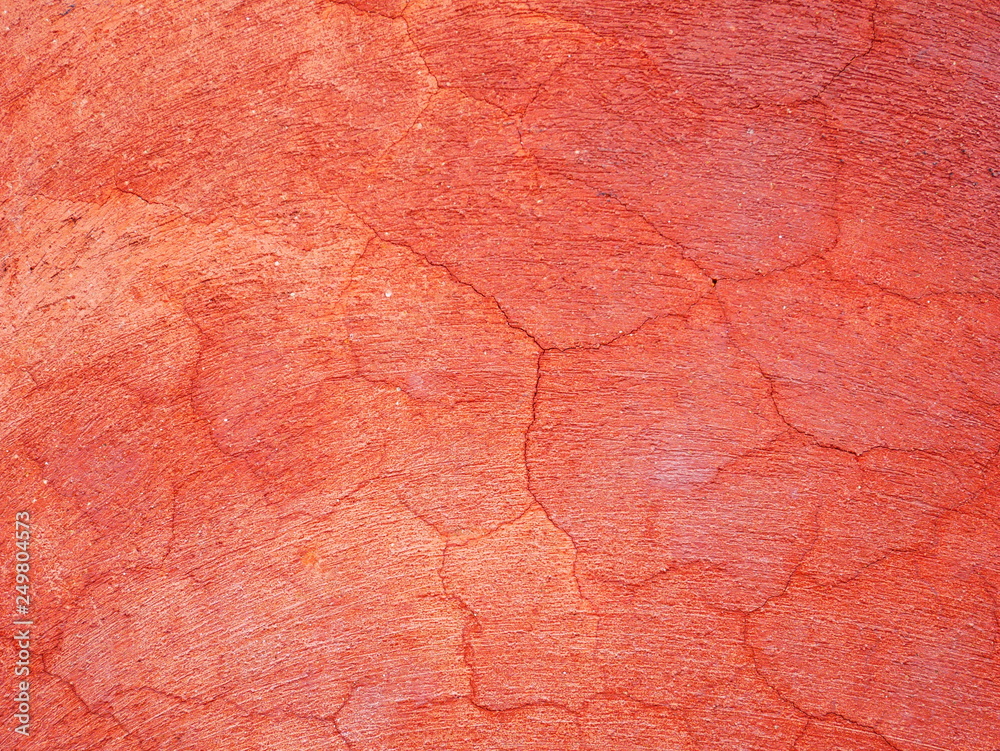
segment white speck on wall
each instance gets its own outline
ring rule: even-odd
[[[386,298],[390,298],[392,295],[392,291],[390,290],[386,290],[384,294]]]

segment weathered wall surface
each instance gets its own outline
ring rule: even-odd
[[[1000,748],[1000,41],[1000,15],[988,0],[703,0],[370,0],[52,1],[2,0],[0,11],[0,498],[5,604],[13,601],[14,513],[31,512],[32,722],[28,739],[14,734],[12,644],[3,644],[2,747],[51,751],[315,750],[996,751]]]

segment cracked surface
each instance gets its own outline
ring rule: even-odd
[[[5,529],[18,509],[33,512],[33,727],[28,740],[1,730],[20,749],[141,751],[222,749],[692,751],[996,751],[1000,746],[1000,297],[1000,140],[993,103],[1000,94],[1000,18],[981,0],[659,3],[642,0],[227,0],[150,4],[7,1],[0,16],[0,492]]]

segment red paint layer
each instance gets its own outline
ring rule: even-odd
[[[997,751],[1000,747],[1000,381],[996,365],[1000,344],[1000,140],[994,102],[1000,93],[1000,20],[984,0],[769,2],[733,0],[684,5],[625,0],[416,0],[66,3],[11,0],[0,9],[0,504],[5,592],[14,597],[14,513],[31,511],[32,734],[21,738],[3,698],[3,748],[132,751],[225,749],[691,751]],[[1,695],[16,694],[6,629]]]

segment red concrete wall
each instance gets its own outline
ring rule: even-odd
[[[697,751],[997,751],[1000,747],[1000,132],[1000,12],[987,0],[662,0],[164,0],[160,2],[3,0],[0,4],[0,498],[4,587],[0,747],[49,751],[462,750]],[[18,656],[16,620],[30,619],[30,735],[17,734]],[[16,611],[16,553],[30,552],[30,607]],[[21,511],[30,514],[30,548],[15,541]]]

